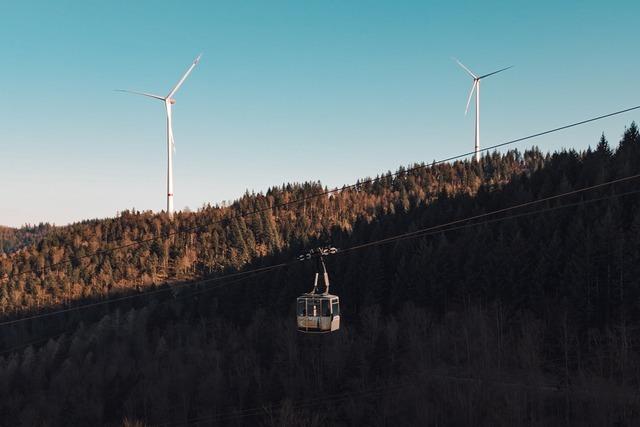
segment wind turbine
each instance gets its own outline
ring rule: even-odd
[[[157,99],[163,101],[165,105],[167,117],[167,152],[168,156],[167,171],[167,212],[170,218],[173,218],[173,155],[175,148],[172,125],[172,106],[176,102],[173,97],[189,75],[198,63],[202,55],[200,53],[177,83],[166,96],[161,96],[143,92],[139,92],[119,89],[116,91],[131,93]]]
[[[467,114],[472,96],[475,89],[476,95],[476,112],[475,135],[475,159],[478,163],[480,159],[480,80],[501,72],[513,67],[513,66],[506,67],[501,69],[481,76],[477,76],[468,68],[457,59],[453,58],[473,79],[473,83],[466,106],[465,115]]]

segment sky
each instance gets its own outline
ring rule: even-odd
[[[511,65],[515,67],[482,82],[481,143],[486,146],[623,108],[640,105],[637,20],[640,2],[634,1],[354,1],[313,0],[277,1],[22,1],[0,0],[0,96],[0,224],[12,226],[48,222],[60,225],[91,218],[111,217],[126,209],[161,211],[166,205],[166,136],[164,107],[160,101],[113,91],[124,88],[166,95],[200,51],[203,58],[175,97],[174,116],[175,154],[175,207],[195,209],[288,182],[318,181],[332,188],[417,162],[429,162],[473,150],[474,114],[463,115],[472,79],[450,59],[455,55],[478,75]],[[522,150],[534,144],[544,150],[594,147],[603,131],[614,146],[627,126],[640,118],[637,111],[513,146]]]

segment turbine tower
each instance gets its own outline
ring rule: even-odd
[[[473,78],[473,82],[466,106],[465,115],[467,114],[472,96],[475,89],[476,95],[476,111],[475,134],[475,160],[479,163],[480,157],[480,80],[513,67],[511,66],[483,75],[477,76],[468,68],[457,59],[453,59]]]
[[[117,91],[126,92],[149,97],[163,101],[165,105],[167,120],[167,153],[168,157],[167,170],[167,211],[169,218],[173,218],[173,214],[174,210],[173,205],[173,156],[175,148],[172,125],[172,106],[176,102],[173,97],[189,75],[198,63],[202,55],[200,53],[177,83],[166,96],[161,96],[148,93],[117,89]]]

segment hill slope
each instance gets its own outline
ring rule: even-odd
[[[400,169],[395,177],[389,174],[374,182],[362,186],[358,192],[352,189],[316,198],[311,196],[327,191],[318,183],[292,184],[272,188],[265,194],[246,194],[230,206],[204,208],[195,213],[178,213],[172,222],[164,215],[125,211],[119,218],[88,221],[55,229],[38,242],[0,259],[0,274],[8,278],[0,289],[0,310],[9,316],[46,307],[68,305],[83,298],[101,298],[127,291],[243,267],[252,260],[291,249],[297,250],[311,241],[329,237],[335,230],[350,231],[355,224],[371,222],[390,213],[403,212],[430,203],[443,195],[474,194],[482,183],[492,186],[500,186],[516,174],[535,171],[545,163],[545,157],[535,149],[524,153],[510,152],[504,156],[494,154],[484,158],[482,165],[465,162],[413,169],[409,174]],[[268,207],[289,204],[283,208],[268,209]],[[120,246],[128,246],[123,249],[110,251]],[[305,198],[304,203],[292,203]],[[247,214],[256,211],[260,214]]]
[[[305,262],[224,286],[201,286],[153,299],[133,300],[94,311],[75,312],[0,329],[2,342],[15,344],[58,334],[48,342],[5,354],[0,361],[0,418],[20,424],[122,424],[124,419],[169,425],[199,421],[207,425],[436,425],[567,425],[629,425],[640,416],[637,394],[640,375],[640,282],[640,199],[636,193],[581,205],[580,201],[638,190],[638,180],[545,204],[549,211],[345,253],[328,259],[333,291],[341,296],[344,327],[338,333],[322,337],[301,336],[295,332],[293,298],[310,287],[313,270]],[[4,292],[7,317],[38,308],[38,304],[71,304],[83,295],[100,295],[168,279],[178,281],[198,275],[269,265],[294,258],[301,249],[328,242],[342,248],[548,196],[640,172],[640,135],[632,124],[614,153],[603,138],[594,151],[542,154],[537,151],[486,156],[480,164],[463,162],[426,168],[385,178],[359,192],[347,191],[288,208],[211,225],[212,221],[323,190],[317,183],[273,189],[265,195],[247,195],[232,206],[179,215],[173,226],[164,217],[129,212],[120,218],[77,225],[3,261],[3,270],[15,273],[163,232],[202,224],[204,232],[178,236],[139,248],[85,258],[50,273],[14,276]],[[572,207],[550,210],[564,203],[575,203]]]

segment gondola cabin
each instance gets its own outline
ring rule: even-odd
[[[338,330],[340,326],[340,316],[339,297],[331,294],[320,294],[308,293],[297,298],[297,327],[300,332],[311,333],[326,333]]]

